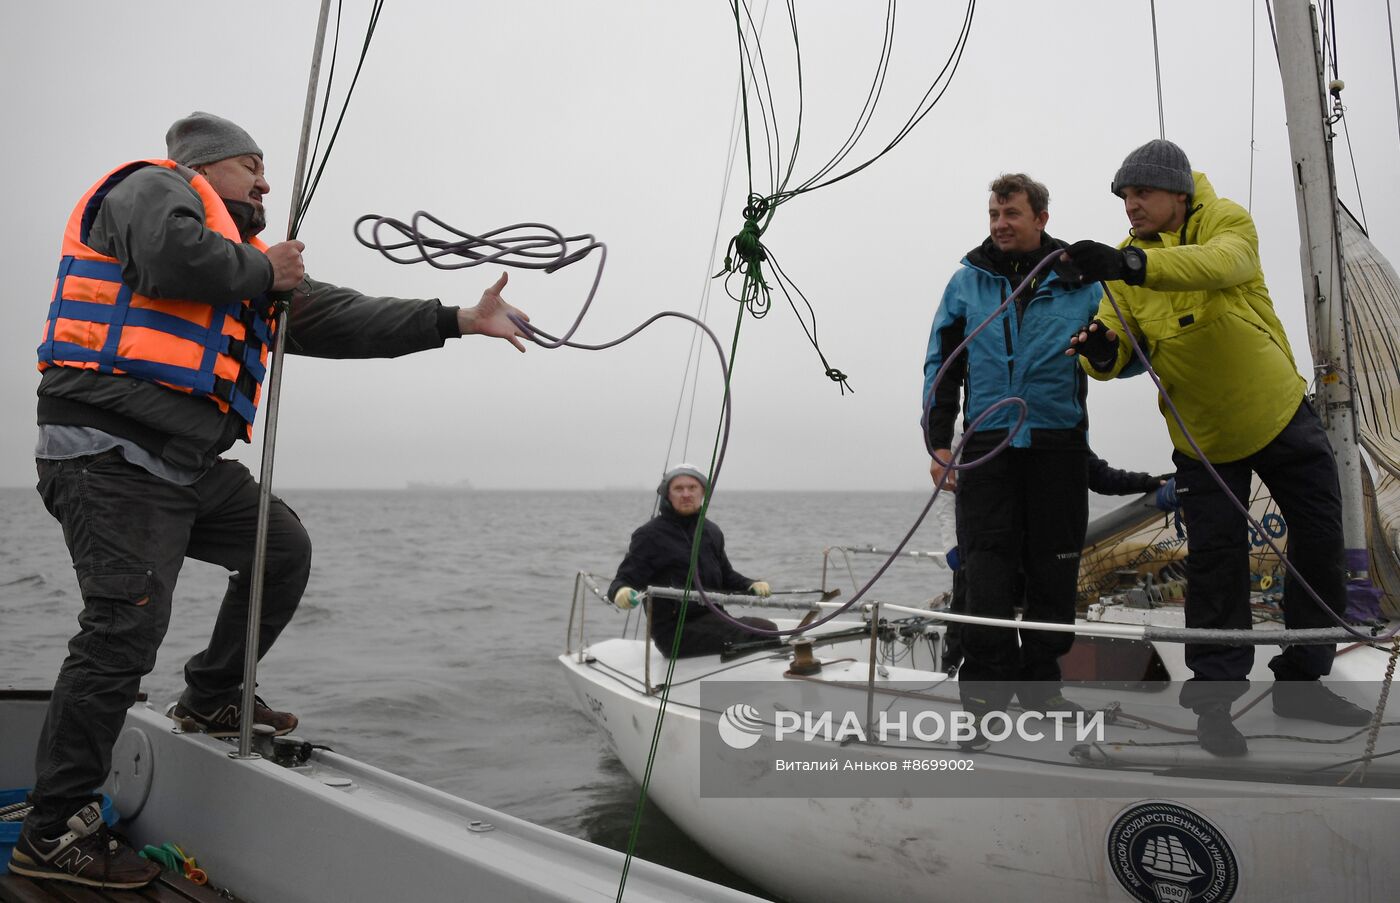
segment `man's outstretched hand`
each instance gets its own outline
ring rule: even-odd
[[[529,321],[529,316],[506,302],[500,294],[508,281],[508,274],[503,272],[499,279],[484,292],[478,304],[472,307],[458,309],[458,325],[462,335],[476,334],[507,339],[522,353],[526,350],[520,339],[529,338],[510,317],[514,316],[525,322]]]

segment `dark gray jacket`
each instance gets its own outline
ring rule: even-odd
[[[191,170],[149,166],[129,175],[108,194],[98,211],[89,234],[89,246],[120,261],[124,282],[137,292],[151,296],[225,304],[264,294],[273,282],[269,258],[251,245],[232,242],[205,226],[203,205],[190,183]],[[134,441],[175,466],[195,470],[207,467],[236,440],[246,437],[246,425],[234,412],[222,413],[212,401],[135,378],[70,367],[51,367],[44,372],[39,387],[39,423],[91,426]],[[439,301],[371,297],[307,277],[293,294],[289,316],[287,352],[323,358],[388,358],[442,346],[446,338],[458,336],[455,307],[444,307]]]

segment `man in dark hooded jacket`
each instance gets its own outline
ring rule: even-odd
[[[633,532],[628,550],[607,593],[621,609],[633,608],[640,602],[641,591],[650,586],[682,588],[686,587],[696,530],[707,487],[706,475],[691,465],[684,463],[667,471],[657,489],[660,498],[659,514]],[[707,518],[703,524],[695,576],[689,585],[702,587],[707,593],[751,593],[763,597],[771,595],[769,584],[740,575],[732,566],[725,551],[723,534],[718,526]],[[755,635],[723,620],[694,595],[685,603],[684,627],[676,657],[686,657],[720,653],[728,643],[751,638]],[[653,598],[650,633],[660,651],[670,656],[681,612],[680,601]],[[741,617],[739,621],[763,629],[777,629],[773,622],[757,617]]]

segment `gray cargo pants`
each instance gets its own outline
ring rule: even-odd
[[[186,556],[219,565],[233,571],[207,648],[186,662],[184,703],[202,712],[238,700],[241,687],[259,486],[241,463],[221,460],[195,484],[179,487],[129,463],[117,449],[67,460],[38,460],[38,489],[49,512],[61,523],[85,605],[55,686],[36,755],[36,782],[27,826],[35,830],[60,823],[95,797],[110,768],[111,752],[128,708],[136,701],[142,677],[152,670],[170,619],[173,589]],[[307,534],[292,510],[274,497],[271,511],[258,657],[265,654],[295,612],[309,577],[311,548]]]

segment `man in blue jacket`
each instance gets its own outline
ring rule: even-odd
[[[1086,380],[1081,370],[1067,365],[1059,333],[1096,311],[1102,290],[1065,279],[1053,269],[1043,271],[1009,304],[1004,303],[1038,263],[1065,244],[1045,234],[1049,198],[1046,187],[1022,173],[999,176],[990,186],[988,238],[966,255],[946,288],[934,318],[925,360],[924,427],[933,480],[956,493],[957,536],[966,578],[969,614],[1010,619],[1020,598],[1023,575],[1026,620],[1068,623],[1073,621],[1078,562],[1087,523],[1087,448]],[[1059,659],[1072,645],[1073,634],[1022,630],[1020,637],[1006,628],[969,627],[961,632],[964,660],[958,675],[963,706],[975,716],[1006,708],[1014,693],[1027,709],[1062,710],[1072,706],[1061,696]],[[976,466],[948,474],[955,422],[961,406],[965,428],[999,402],[1018,397],[1027,403],[1022,423],[1019,405],[1009,404],[994,410],[962,444],[962,461]],[[963,353],[952,354],[966,337],[977,333]],[[964,745],[971,749],[986,747],[980,737]],[[997,455],[987,454],[1006,440],[1009,446]]]

